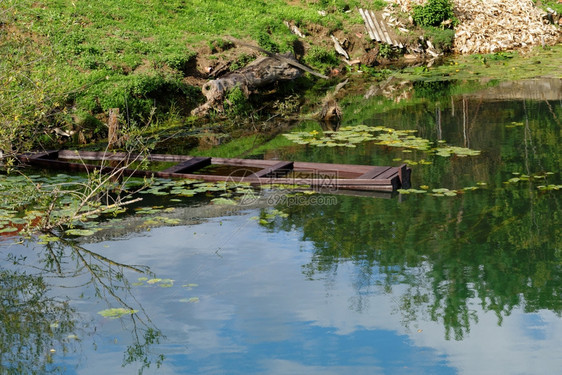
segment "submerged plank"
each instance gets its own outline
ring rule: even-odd
[[[164,170],[164,172],[175,173],[189,173],[205,167],[211,164],[211,157],[195,157],[189,160],[184,161]]]
[[[270,167],[265,168],[257,172],[250,176],[250,178],[273,177],[279,177],[285,175],[293,169],[294,162],[281,161],[274,165]]]

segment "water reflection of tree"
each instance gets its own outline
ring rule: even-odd
[[[42,277],[8,270],[0,270],[0,367],[5,373],[18,374],[37,374],[56,373],[62,370],[52,364],[53,351],[60,350],[67,352],[72,349],[74,339],[67,337],[77,329],[76,312],[68,303],[48,296],[49,288]]]
[[[0,318],[2,322],[0,347],[2,355],[1,365],[13,373],[41,374],[46,373],[64,373],[64,368],[54,365],[54,357],[61,353],[66,354],[72,349],[77,351],[81,336],[91,335],[96,327],[90,327],[88,333],[88,324],[64,296],[51,297],[56,286],[45,280],[60,280],[64,288],[68,288],[74,282],[78,288],[91,288],[96,299],[104,300],[108,307],[121,307],[128,310],[138,310],[139,313],[126,315],[121,318],[124,324],[131,331],[131,342],[124,354],[123,365],[135,364],[140,366],[139,373],[152,365],[159,366],[165,358],[162,354],[154,353],[152,347],[160,342],[162,334],[153,324],[131,292],[131,288],[125,272],[150,273],[146,267],[119,263],[97,253],[88,250],[70,241],[62,241],[48,242],[37,254],[37,258],[32,260],[30,256],[18,257],[8,254],[7,259],[14,266],[9,269],[0,269]]]
[[[304,240],[313,241],[315,249],[310,262],[304,269],[307,276],[313,278],[332,273],[342,261],[353,261],[357,266],[355,285],[358,293],[354,301],[354,308],[363,308],[361,298],[374,284],[389,291],[398,281],[409,286],[398,303],[405,325],[415,324],[419,316],[428,316],[444,325],[447,338],[462,339],[478,319],[473,303],[478,303],[483,310],[496,312],[499,324],[515,307],[523,305],[526,311],[549,309],[561,315],[562,303],[558,297],[562,291],[562,265],[560,226],[560,200],[555,194],[542,194],[535,190],[517,189],[503,189],[496,192],[473,192],[454,198],[413,197],[399,204],[395,201],[338,196],[338,206],[293,206],[287,209],[290,217],[276,219],[276,225],[281,229],[302,228]]]
[[[367,124],[419,130],[417,135],[432,140],[444,139],[450,144],[482,150],[482,157],[451,160],[417,153],[408,154],[410,159],[430,158],[432,165],[415,167],[411,178],[414,186],[425,185],[458,189],[483,181],[489,185],[486,191],[469,192],[462,196],[443,199],[411,196],[403,202],[338,197],[338,206],[290,207],[288,219],[279,218],[275,224],[284,229],[302,228],[304,239],[314,242],[315,250],[304,272],[310,278],[333,274],[341,260],[357,264],[354,285],[358,291],[351,308],[364,309],[369,288],[376,284],[388,291],[399,281],[409,286],[398,304],[405,325],[413,324],[422,314],[444,324],[447,338],[462,339],[478,318],[472,303],[478,302],[482,309],[495,312],[499,323],[516,307],[522,305],[527,312],[548,309],[561,314],[562,302],[559,297],[562,290],[560,200],[556,193],[542,193],[536,188],[541,182],[506,188],[504,182],[514,176],[512,172],[532,174],[549,171],[558,172],[562,161],[560,150],[560,121],[562,109],[558,102],[526,100],[501,102],[485,100],[475,95],[451,97],[451,92],[461,93],[471,91],[445,83],[419,83],[414,86],[416,100],[400,102],[349,97],[343,125]],[[290,155],[278,154],[281,159],[356,164],[388,165],[394,157],[403,158],[400,150],[384,148],[373,144],[363,144],[352,150],[317,148],[290,149]]]

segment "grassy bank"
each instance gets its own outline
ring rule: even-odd
[[[197,84],[204,80],[200,59],[207,63],[224,58],[239,59],[238,65],[242,65],[252,58],[247,56],[226,56],[233,45],[224,38],[230,36],[253,42],[270,51],[293,51],[297,39],[282,22],[289,21],[299,26],[314,25],[328,32],[344,29],[345,25],[361,22],[357,13],[344,13],[345,9],[359,5],[360,1],[321,1],[289,5],[281,0],[264,1],[174,0],[134,0],[89,2],[78,0],[5,0],[0,3],[0,105],[3,109],[0,118],[0,149],[25,148],[33,145],[52,143],[55,136],[51,129],[55,127],[93,137],[104,135],[105,114],[109,108],[119,107],[127,122],[145,123],[154,107],[158,120],[162,121],[170,110],[184,117],[202,98]],[[324,17],[318,11],[326,12]]]
[[[348,36],[363,47],[372,45],[364,31],[361,18],[355,7],[379,9],[385,5],[385,1],[347,0],[309,0],[295,1],[273,0],[226,1],[214,0],[133,0],[88,2],[81,0],[2,0],[0,4],[0,127],[0,150],[17,152],[30,149],[55,147],[69,136],[76,143],[90,142],[107,138],[107,109],[120,108],[123,126],[131,128],[153,126],[156,130],[190,123],[189,112],[204,100],[199,87],[213,76],[208,73],[223,66],[226,71],[238,68],[253,60],[258,53],[252,49],[236,47],[228,40],[229,35],[274,52],[292,51],[306,63],[318,69],[329,69],[338,65],[344,66],[333,49],[330,34]],[[424,70],[420,67],[406,73],[412,75],[453,75],[475,69],[450,66],[445,70]],[[291,33],[285,22],[298,26],[307,36],[302,39]],[[472,61],[483,66],[495,66],[494,56]],[[376,78],[379,68],[363,69]],[[503,73],[505,67],[501,65],[497,74]],[[303,87],[293,87],[295,92]]]

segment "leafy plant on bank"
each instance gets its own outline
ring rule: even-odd
[[[304,59],[305,63],[309,65],[314,68],[325,71],[326,69],[330,68],[339,64],[340,62],[333,49],[328,49],[318,46],[314,46],[308,52]]]
[[[424,28],[424,36],[431,41],[437,50],[442,51],[448,51],[452,50],[454,41],[454,37],[455,31],[452,29],[444,29],[436,27],[429,26]]]
[[[241,86],[237,86],[232,89],[226,94],[224,107],[226,112],[231,115],[238,116],[243,116],[248,115],[252,108],[245,93],[240,87]]]
[[[453,13],[453,4],[451,0],[430,0],[424,5],[420,5],[414,6],[412,16],[416,24],[420,26],[430,26],[437,27],[444,26],[443,22],[449,20],[452,22],[447,27],[452,27],[458,23],[458,22]]]
[[[385,43],[380,43],[379,46],[379,56],[383,58],[390,59],[395,58],[398,54],[398,52],[395,47]]]

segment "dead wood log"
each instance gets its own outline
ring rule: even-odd
[[[226,94],[235,87],[239,87],[247,96],[256,89],[270,85],[275,82],[280,81],[292,80],[299,77],[304,71],[328,80],[328,77],[317,72],[305,65],[298,62],[294,56],[290,53],[284,54],[274,54],[259,47],[248,44],[232,38],[230,39],[237,44],[252,48],[266,54],[268,57],[261,57],[256,60],[247,66],[220,78],[208,82],[202,87],[202,91],[207,100],[206,102],[192,111],[192,115],[199,116],[205,116],[212,108],[221,113],[224,109],[223,104]]]
[[[208,101],[192,111],[192,115],[206,115],[212,108],[219,112],[223,112],[223,104],[226,94],[235,87],[239,87],[245,94],[247,98],[251,92],[259,88],[267,86],[279,81],[293,80],[303,74],[301,70],[276,57],[260,57],[249,65],[241,69],[214,80],[208,82],[202,87],[202,91]],[[289,55],[284,55],[285,59],[295,59]]]

